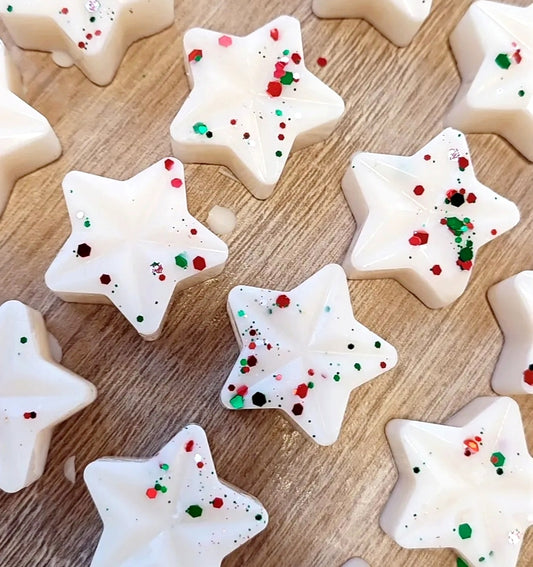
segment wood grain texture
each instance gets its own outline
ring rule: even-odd
[[[339,185],[352,153],[359,150],[410,155],[442,129],[442,118],[460,83],[446,39],[469,5],[468,0],[435,1],[432,15],[409,48],[397,49],[362,20],[319,20],[311,14],[310,0],[270,0],[259,4],[248,0],[177,0],[175,26],[131,47],[114,82],[104,89],[91,84],[76,68],[58,69],[46,54],[13,50],[27,86],[27,100],[49,119],[64,146],[63,158],[18,182],[0,224],[0,301],[16,298],[43,312],[49,327],[64,349],[64,364],[99,387],[97,402],[56,429],[44,478],[16,495],[0,494],[0,566],[5,567],[87,567],[101,532],[101,523],[81,477],[72,488],[63,475],[63,461],[75,454],[79,473],[88,462],[104,455],[151,456],[185,424],[196,421],[206,429],[220,477],[258,497],[270,512],[269,529],[228,557],[224,567],[337,567],[353,555],[363,556],[374,567],[455,566],[454,553],[448,550],[402,550],[380,530],[377,518],[397,477],[383,430],[388,419],[398,417],[441,422],[477,395],[492,395],[489,380],[503,340],[485,297],[488,286],[525,269],[532,269],[533,167],[503,140],[491,135],[468,136],[479,180],[517,203],[523,216],[519,226],[482,249],[467,293],[447,310],[431,311],[393,280],[350,282],[355,317],[397,347],[401,361],[396,368],[353,392],[339,441],[330,448],[317,447],[299,434],[276,411],[230,412],[221,406],[218,393],[238,353],[225,308],[226,293],[238,283],[283,290],[293,288],[324,264],[342,261],[354,231],[354,222]],[[292,155],[272,198],[261,203],[215,166],[185,166],[190,211],[203,222],[214,204],[230,207],[238,216],[238,227],[227,239],[231,256],[222,276],[176,296],[160,340],[146,344],[114,307],[63,303],[45,288],[44,273],[71,230],[60,185],[66,172],[76,169],[119,179],[127,178],[170,153],[169,124],[189,91],[182,63],[181,39],[185,30],[196,25],[243,36],[284,12],[301,19],[307,66],[345,98],[347,109],[339,127],[327,141]],[[519,397],[528,439],[533,438],[533,397]],[[533,536],[527,536],[519,566],[533,564]],[[318,55],[329,58],[325,69],[315,64]],[[13,46],[1,24],[0,37]],[[515,0],[514,4],[526,6],[530,0]]]

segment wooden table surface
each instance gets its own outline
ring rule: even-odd
[[[397,476],[384,433],[385,422],[395,417],[441,422],[477,395],[493,395],[489,382],[503,339],[485,298],[488,286],[525,269],[532,269],[533,167],[502,139],[492,135],[467,136],[479,180],[518,204],[523,218],[519,226],[481,249],[468,291],[449,308],[431,311],[393,280],[350,282],[355,318],[397,347],[400,359],[398,367],[353,392],[338,443],[322,448],[305,439],[276,411],[231,412],[221,406],[218,393],[239,352],[225,310],[226,293],[237,283],[282,290],[293,288],[325,264],[342,261],[354,232],[354,222],[339,185],[352,153],[358,150],[409,155],[443,129],[443,116],[461,83],[446,39],[470,2],[435,0],[432,14],[409,48],[398,49],[362,20],[319,20],[311,13],[310,0],[229,1],[177,0],[175,25],[161,34],[136,43],[128,52],[114,82],[104,89],[93,85],[76,68],[58,69],[47,54],[12,49],[27,88],[27,100],[48,118],[62,142],[64,153],[58,161],[18,181],[0,224],[0,300],[18,299],[43,312],[49,328],[63,346],[65,366],[93,382],[100,393],[94,404],[56,428],[44,478],[15,495],[0,494],[0,566],[5,567],[73,567],[89,565],[101,530],[100,520],[81,477],[82,468],[94,458],[111,455],[150,457],[184,425],[194,421],[206,429],[220,477],[258,497],[271,514],[268,529],[227,558],[223,566],[272,567],[338,567],[351,556],[362,556],[374,567],[455,566],[455,554],[449,550],[403,550],[379,529],[378,518]],[[238,227],[226,240],[230,249],[229,263],[220,277],[176,295],[161,337],[153,343],[143,341],[115,307],[61,302],[44,286],[44,273],[71,230],[60,184],[67,171],[77,169],[118,179],[128,178],[171,152],[169,125],[189,91],[182,63],[181,39],[185,30],[196,25],[243,36],[285,12],[301,19],[307,67],[344,97],[347,112],[329,140],[292,155],[272,198],[261,203],[217,166],[186,165],[189,210],[203,223],[214,204],[228,207],[237,213]],[[533,439],[533,397],[518,397],[529,439]],[[79,476],[73,487],[63,476],[63,462],[75,454]],[[533,538],[528,535],[519,566],[533,564]],[[12,48],[7,32],[0,24],[0,37]],[[329,65],[320,69],[315,60],[326,56]],[[517,0],[512,3],[525,6],[530,0]]]

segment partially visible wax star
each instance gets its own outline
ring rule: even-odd
[[[170,566],[191,567],[219,567],[226,556],[266,528],[268,521],[267,512],[257,500],[218,479],[205,433],[198,425],[189,425],[183,429],[153,457],[145,460],[102,458],[88,465],[83,476],[104,524],[104,530],[92,562],[92,567],[166,567]]]
[[[257,198],[264,199],[270,196],[282,173],[291,150],[296,150],[325,139],[334,129],[344,111],[344,104],[341,98],[305,67],[299,21],[289,16],[282,16],[245,37],[233,36],[198,28],[187,31],[184,38],[185,62],[192,90],[170,127],[174,154],[184,162],[221,164],[227,166]]]
[[[125,182],[80,172],[71,172],[64,178],[63,187],[73,232],[46,273],[46,282],[49,288],[66,301],[94,303],[113,303],[144,338],[152,340],[158,337],[174,291],[181,290],[216,276],[222,271],[228,256],[228,249],[225,243],[191,216],[187,209],[183,165],[172,157],[160,161]]]
[[[360,279],[394,278],[431,308],[445,307],[459,298],[467,287],[478,250],[485,244],[515,226],[521,217],[515,204],[496,193],[478,181],[475,175],[466,139],[461,132],[449,128],[445,130],[415,154],[409,157],[364,153],[355,154],[342,182],[343,190],[357,223],[356,232],[344,264],[349,278]]]

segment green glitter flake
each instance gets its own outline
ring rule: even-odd
[[[287,49],[283,51],[283,55],[286,56],[288,56],[290,54],[290,50]]]
[[[261,514],[257,514],[255,517],[255,518],[257,521],[261,521],[263,518]]]
[[[357,371],[360,371],[361,369],[361,365],[360,363],[356,363],[355,362],[354,367]]]
[[[160,465],[160,469],[165,470],[163,471],[168,471],[170,467],[169,466],[169,465],[165,463]]]
[[[457,567],[469,567],[468,563],[465,562],[462,558],[458,557],[457,560]]]
[[[339,382],[341,378],[339,374],[337,372],[333,377],[333,379],[337,382]]]
[[[240,360],[240,365],[242,366],[246,366],[247,364],[247,359],[245,358],[241,359]]]
[[[314,384],[313,382],[309,382],[307,385],[309,389],[313,389],[314,388]]]
[[[233,408],[236,409],[242,409],[244,406],[244,400],[243,396],[239,395],[236,395],[230,399],[230,403]]]
[[[142,315],[138,315],[136,318],[137,322],[142,323],[144,321],[144,317]]]
[[[208,132],[208,128],[206,124],[201,122],[198,122],[193,125],[193,129],[196,134],[203,135],[207,133]]]
[[[495,59],[496,64],[501,68],[504,69],[509,69],[511,65],[511,61],[510,56],[504,53],[500,53]]]
[[[175,262],[177,266],[186,269],[188,266],[188,261],[186,256],[185,253],[181,253],[175,257]]]
[[[22,344],[26,344],[28,341],[27,337],[21,337],[20,339],[20,343]]]
[[[90,220],[88,218],[84,221],[84,225],[87,229],[88,228],[91,226]]]
[[[470,525],[466,523],[459,525],[458,530],[459,535],[463,540],[471,538],[472,534],[472,529]]]
[[[280,82],[285,85],[291,85],[294,81],[293,73],[288,71],[280,78]]]
[[[283,114],[284,113],[280,110],[278,108],[275,112],[276,115],[278,116],[282,116]]]
[[[502,467],[504,464],[506,459],[504,455],[500,452],[496,452],[491,455],[491,463],[496,467]]]
[[[524,97],[525,95],[525,91],[523,90],[519,90],[518,92],[518,96],[520,97]]]
[[[460,260],[464,262],[471,261],[473,258],[472,242],[468,241],[466,246],[461,249],[459,253],[459,256]]]
[[[188,514],[193,518],[197,518],[201,516],[203,512],[202,508],[198,505],[191,505],[186,509],[186,513]]]
[[[13,7],[12,5],[8,5],[7,8],[7,12],[11,12],[13,11]]]
[[[375,348],[379,348],[377,349],[381,348],[381,343],[380,341],[376,341],[374,344]]]
[[[280,157],[282,156],[282,152],[279,150],[275,152],[276,157]]]
[[[239,317],[244,317],[246,314],[244,310],[239,310],[237,313]]]
[[[455,217],[446,218],[447,227],[457,236],[459,236],[468,229],[463,221]]]

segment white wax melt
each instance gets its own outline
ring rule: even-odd
[[[521,7],[489,1],[478,1],[473,3],[450,36],[450,42],[463,82],[447,119],[448,124],[460,128],[466,132],[489,132],[498,134],[505,138],[528,159],[533,161],[533,45],[531,39],[533,35],[533,4],[528,7]]]
[[[465,136],[459,131],[446,129],[413,156],[407,157],[366,153],[356,154],[342,182],[343,190],[357,223],[357,229],[344,265],[349,278],[360,279],[393,277],[431,308],[445,307],[462,295],[469,281],[476,255],[480,247],[517,224],[519,220],[519,211],[515,205],[480,183],[475,176]]]
[[[517,562],[524,533],[533,522],[533,459],[529,455],[518,405],[511,398],[485,397],[475,399],[442,425],[404,420],[394,420],[388,423],[386,431],[399,474],[399,479],[381,516],[381,526],[400,546],[408,548],[454,548],[462,558],[461,565],[477,567],[481,564],[493,567],[514,567]]]
[[[60,365],[61,350],[55,338],[47,332],[43,318],[40,313],[17,301],[8,301],[0,306],[0,439],[0,489],[9,492],[16,492],[38,480],[43,474],[54,426],[58,424],[91,403],[96,398],[96,390],[93,385]]]
[[[258,199],[269,197],[280,177],[290,152],[322,140],[332,132],[344,110],[344,103],[338,95],[307,70],[304,63],[300,25],[297,19],[283,15],[247,36],[237,37],[203,29],[191,29],[184,36],[185,63],[192,90],[170,127],[174,154],[185,162],[225,164]]]
[[[173,293],[218,275],[223,269],[228,256],[227,245],[191,216],[187,209],[183,165],[177,160],[167,157],[125,182],[80,172],[69,172],[62,183],[73,232],[46,273],[46,282],[49,288],[66,301],[93,303],[113,303],[145,339],[152,340],[158,336]]]
[[[100,85],[105,85],[111,82],[129,46],[139,39],[159,32],[172,24],[174,20],[174,2],[170,0],[77,0],[66,2],[62,0],[3,0],[0,4],[0,16],[16,44],[25,49],[51,52],[54,60],[58,65],[65,67],[75,65],[93,82]]]
[[[369,567],[368,563],[365,561],[359,558],[353,558],[349,560],[341,567]]]
[[[223,404],[230,409],[280,409],[296,424],[299,429],[320,445],[331,445],[338,437],[350,395],[355,388],[394,367],[397,362],[396,349],[355,320],[345,274],[339,265],[328,265],[293,290],[284,292],[241,286],[232,289],[228,298],[228,310],[234,331],[241,349],[238,359],[222,390],[221,397]]]
[[[13,186],[17,179],[57,159],[61,153],[61,145],[47,119],[22,100],[22,85],[20,77],[2,41],[0,41],[0,124],[1,128],[0,137],[0,215],[3,213]]]
[[[430,13],[432,0],[313,0],[313,10],[316,15],[323,18],[363,18],[376,28],[391,41],[401,47],[409,44]]]
[[[218,479],[205,433],[199,426],[189,425],[182,430],[152,458],[144,460],[102,458],[88,465],[83,476],[104,524],[104,530],[91,565],[95,567],[165,567],[170,566],[191,567],[219,567],[224,557],[263,530],[268,522],[267,512],[257,500]]]
[[[492,387],[498,394],[533,394],[533,271],[524,271],[491,287],[488,292],[488,298],[492,308],[505,337],[505,343],[492,378]]]

